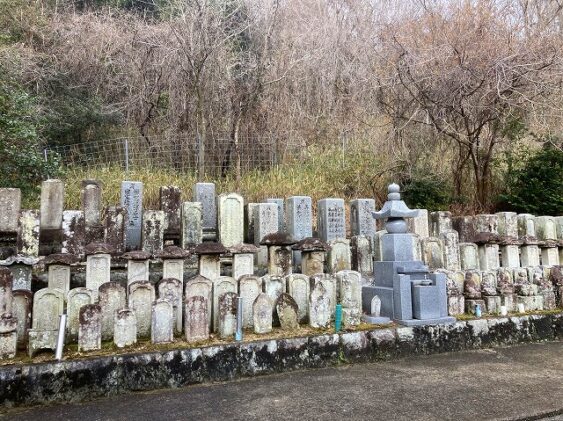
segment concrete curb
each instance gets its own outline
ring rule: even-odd
[[[413,355],[458,351],[536,341],[563,339],[563,313],[472,320],[441,326],[397,327],[286,339],[278,339],[139,354],[126,354],[65,361],[0,367],[0,405],[7,406],[79,401],[134,391],[181,387],[192,384],[228,380],[290,370],[324,367],[344,363],[378,361]]]

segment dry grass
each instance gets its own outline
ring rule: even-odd
[[[360,197],[382,197],[387,180],[378,177],[384,167],[372,151],[358,149],[343,160],[341,152],[335,149],[310,148],[305,159],[280,165],[265,171],[254,170],[244,173],[238,183],[233,176],[225,177],[209,177],[200,181],[216,182],[217,194],[232,192],[236,192],[242,195],[246,202],[257,202],[269,197],[287,197],[295,195],[311,196],[314,203],[321,198],[338,197],[348,200]],[[144,183],[144,192],[143,202],[145,209],[159,209],[159,190],[161,186],[173,185],[179,187],[183,193],[183,200],[187,201],[191,200],[193,185],[198,181],[194,173],[182,173],[166,168],[135,168],[126,173],[120,168],[111,167],[91,170],[80,168],[66,168],[63,178],[65,182],[65,209],[80,209],[80,199],[81,179],[97,179],[103,184],[103,205],[115,205],[120,203],[120,185],[123,180],[140,181]],[[30,205],[38,206],[37,199]]]

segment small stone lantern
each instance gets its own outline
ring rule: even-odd
[[[125,252],[121,257],[127,260],[127,285],[129,286],[132,282],[137,281],[145,281],[149,280],[149,272],[150,274],[149,266],[150,262],[148,261],[152,258],[152,254],[148,252],[140,250]]]
[[[268,234],[262,238],[260,245],[266,245],[268,248],[268,275],[277,276],[283,277],[292,273],[292,254],[291,245],[296,243],[288,233],[276,233]]]
[[[4,260],[0,260],[0,266],[8,266],[13,275],[13,290],[31,290],[32,274],[33,266],[38,263],[39,259],[34,257],[17,255],[15,256],[11,256]]]
[[[312,276],[319,273],[324,273],[324,267],[326,258],[326,254],[331,248],[327,243],[318,238],[308,237],[292,246],[292,249],[301,251],[301,257],[302,261],[301,266],[302,270],[300,271],[305,275]]]
[[[65,298],[70,289],[71,273],[71,265],[78,263],[81,259],[77,256],[72,254],[60,253],[55,254],[51,254],[44,259],[43,264],[47,267],[48,273],[48,288],[57,288],[64,292]]]
[[[221,243],[215,242],[206,242],[198,245],[194,248],[193,253],[199,256],[198,263],[198,271],[200,275],[212,281],[220,276],[220,256],[229,252]]]
[[[255,254],[259,251],[259,247],[252,244],[239,244],[228,249],[233,256],[232,271],[232,277],[237,280],[244,275],[254,275],[254,262]]]
[[[188,251],[180,247],[172,245],[173,246],[167,246],[160,252],[156,253],[156,257],[162,259],[163,265],[163,273],[162,278],[164,279],[171,278],[179,280],[183,285],[184,271],[184,260],[190,257],[191,253]]]

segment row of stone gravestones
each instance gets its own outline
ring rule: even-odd
[[[519,305],[523,306],[524,311],[545,310],[553,310],[557,308],[563,308],[563,266],[534,266],[523,268],[506,268],[502,267],[495,270],[479,271],[481,270],[450,271],[442,269],[437,270],[446,274],[447,278],[448,310],[450,315],[457,315],[465,313],[473,313],[476,305],[480,305],[483,313],[499,314],[501,306],[505,306],[508,312],[519,311]]]
[[[165,244],[173,242],[184,248],[208,240],[218,240],[227,248],[246,242],[260,247],[256,263],[264,267],[268,259],[266,247],[260,243],[264,236],[276,232],[286,232],[296,241],[313,236],[313,213],[311,197],[295,196],[285,199],[266,199],[265,203],[245,203],[241,196],[235,193],[216,195],[214,183],[195,183],[191,202],[183,202],[180,188],[165,185],[160,191],[160,210],[143,210],[143,183],[126,181],[122,183],[121,206],[102,209],[101,185],[91,180],[83,181],[82,210],[64,210],[64,184],[58,180],[46,180],[42,186],[41,211],[20,211],[21,195],[18,189],[0,189],[0,255],[11,244],[18,245],[5,253],[27,256],[45,255],[57,250],[78,255],[83,254],[85,245],[95,240],[101,240],[114,246],[116,253],[139,249],[152,253],[158,252]],[[563,218],[503,212],[497,214],[452,218],[450,212],[428,212],[421,209],[420,216],[411,220],[411,231],[420,237],[415,254],[433,269],[442,268],[450,270],[487,270],[499,267],[522,267],[559,264],[563,253]],[[386,232],[377,230],[371,212],[376,209],[373,199],[358,199],[350,202],[350,240],[347,240],[346,209],[343,199],[322,199],[317,204],[317,238],[335,245],[333,255],[345,248],[349,250],[326,264],[328,272],[352,268],[368,276],[372,271],[373,259],[380,260],[380,238]],[[296,251],[293,259],[298,270],[301,255]],[[46,253],[40,253],[40,244]]]
[[[429,215],[423,209],[419,216],[411,221],[411,231],[418,235],[419,242],[415,253],[432,269],[444,268],[448,270],[495,270],[501,267],[512,268],[536,266],[540,265],[553,266],[563,263],[563,216],[554,217],[546,216],[535,217],[530,214],[518,214],[511,212],[500,212],[496,214],[485,214],[452,218],[451,212],[434,212]],[[378,259],[379,239],[384,232],[380,231],[375,234],[375,258]]]
[[[13,240],[15,254],[30,256],[44,255],[59,251],[81,255],[86,244],[95,241],[103,241],[113,245],[119,254],[125,251],[141,249],[153,253],[161,249],[166,242],[172,242],[185,248],[189,245],[195,245],[205,240],[219,240],[226,248],[245,242],[258,244],[265,235],[275,232],[288,232],[296,241],[313,235],[313,210],[311,198],[306,196],[295,196],[284,199],[266,199],[265,203],[245,203],[240,195],[233,193],[216,195],[214,183],[197,183],[194,187],[191,202],[182,201],[182,192],[176,186],[163,186],[160,190],[160,210],[144,210],[143,205],[143,183],[124,181],[121,188],[121,204],[117,207],[102,208],[102,188],[98,182],[85,179],[82,183],[82,210],[64,210],[64,183],[59,180],[47,180],[42,183],[40,212],[21,210],[21,192],[17,189],[0,189],[0,231],[4,247]],[[317,225],[318,237],[326,241],[346,238],[345,202],[341,199],[323,199],[318,202]],[[375,223],[371,216],[371,211],[375,210],[375,201],[371,199],[356,199],[351,204],[351,235],[361,235],[371,238],[375,232]]]
[[[212,281],[198,274],[184,284],[179,279],[164,278],[155,286],[146,280],[136,280],[128,284],[127,288],[116,282],[104,282],[96,290],[86,287],[73,288],[66,292],[59,288],[49,287],[36,292],[12,290],[13,276],[9,270],[0,267],[0,358],[14,357],[17,349],[26,347],[30,356],[44,349],[54,350],[56,346],[60,315],[66,312],[68,321],[66,331],[67,342],[78,342],[79,351],[99,350],[103,341],[113,340],[117,347],[131,346],[140,338],[150,338],[153,343],[173,342],[175,334],[184,333],[185,341],[192,342],[208,339],[210,332],[215,332],[222,338],[232,338],[236,325],[238,298],[243,301],[242,326],[259,334],[272,331],[272,324],[279,324],[282,329],[296,329],[300,323],[308,323],[313,327],[327,327],[334,317],[336,302],[342,305],[344,326],[358,325],[361,314],[361,274],[353,271],[341,271],[335,275],[319,274],[310,277],[302,274],[291,274],[284,277],[244,275],[237,279],[221,275]]]

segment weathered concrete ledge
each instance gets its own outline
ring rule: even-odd
[[[351,362],[365,362],[397,358],[409,355],[448,352],[513,344],[525,342],[563,339],[563,313],[460,321],[452,325],[440,326],[398,327],[285,339],[277,339],[147,353],[97,357],[57,362],[5,366],[0,368],[0,403],[4,406],[85,400],[132,391],[179,387],[198,383],[229,380],[237,378],[291,370],[322,367]]]

